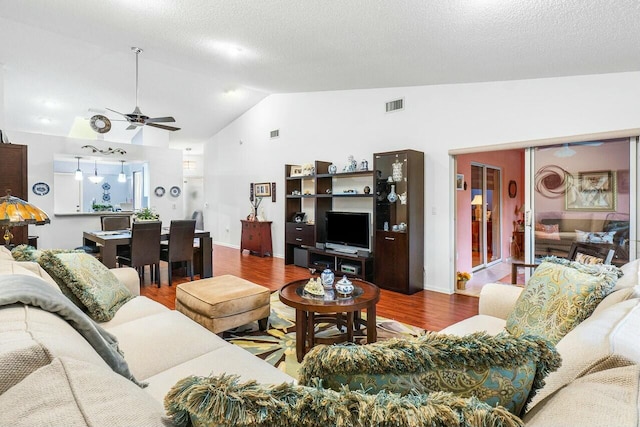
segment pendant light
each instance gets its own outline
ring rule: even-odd
[[[96,160],[94,170],[94,174],[93,176],[89,176],[88,178],[92,183],[97,184],[103,181],[104,177],[100,176],[98,176],[97,171],[97,162]]]
[[[124,171],[124,160],[121,160],[121,171],[118,176],[118,182],[122,183],[126,183],[127,180]]]
[[[78,181],[82,181],[83,178],[83,174],[80,168],[80,164],[79,162],[81,157],[76,156],[77,162],[77,169],[75,172],[74,179]]]

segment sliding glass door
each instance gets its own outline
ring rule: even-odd
[[[471,184],[470,203],[472,211],[471,218],[472,242],[472,270],[478,270],[502,259],[501,248],[501,173],[500,169],[483,164],[471,163]]]

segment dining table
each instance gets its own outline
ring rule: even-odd
[[[98,247],[100,255],[101,261],[107,268],[112,268],[116,267],[117,246],[129,246],[131,243],[131,232],[129,228],[125,230],[103,231],[87,231],[83,232],[83,245],[91,247]],[[207,278],[212,277],[212,259],[213,255],[212,251],[213,247],[210,232],[196,229],[194,236],[194,242],[198,241],[197,247],[200,249],[194,252],[194,273],[200,275],[200,278]],[[169,227],[162,227],[161,240],[166,241],[170,240]]]

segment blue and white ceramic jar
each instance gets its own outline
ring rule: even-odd
[[[352,294],[354,290],[354,286],[350,280],[348,279],[346,275],[344,275],[342,279],[341,279],[336,283],[335,288],[339,295],[346,296],[348,296]]]
[[[335,277],[334,273],[329,269],[325,269],[321,274],[321,279],[322,283],[325,288],[332,288],[334,283]]]

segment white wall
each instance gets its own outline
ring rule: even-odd
[[[51,188],[51,192],[44,196],[38,196],[29,191],[29,201],[44,210],[51,217],[51,224],[42,226],[29,226],[29,235],[39,235],[38,246],[42,248],[73,248],[82,245],[82,231],[100,229],[99,216],[55,216],[54,211],[54,192],[62,190],[54,188],[54,155],[89,157],[93,155],[90,150],[80,148],[87,144],[87,140],[11,131],[11,143],[28,145],[28,186],[30,190],[35,182],[46,182]],[[99,142],[99,148],[123,148],[128,153],[117,159],[132,160],[148,160],[150,167],[150,206],[158,212],[163,223],[168,226],[171,219],[184,219],[182,195],[176,198],[169,196],[169,190],[173,185],[182,188],[183,175],[182,170],[182,154],[181,150],[106,142]],[[164,197],[158,198],[153,193],[153,189],[158,186],[163,186],[166,191]],[[113,159],[113,155],[105,158]]]
[[[249,182],[276,181],[278,193],[277,203],[263,202],[267,219],[274,221],[272,230],[275,255],[282,256],[284,249],[284,165],[323,160],[336,162],[341,166],[352,153],[358,160],[367,159],[371,166],[373,152],[410,148],[425,151],[425,288],[449,293],[453,291],[453,222],[451,180],[454,175],[448,153],[448,149],[478,146],[640,127],[640,114],[636,106],[640,95],[640,73],[620,73],[615,74],[486,83],[271,95],[213,137],[205,147],[205,227],[211,231],[217,243],[238,247],[240,240],[240,222],[249,212]],[[384,103],[401,97],[405,98],[405,111],[385,114]],[[280,138],[269,140],[269,131],[280,128]]]

